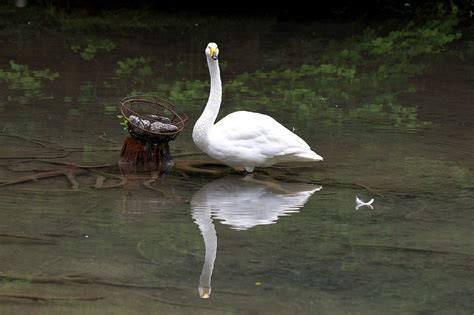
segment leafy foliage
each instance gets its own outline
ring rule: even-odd
[[[83,46],[76,44],[71,45],[70,48],[72,51],[79,54],[83,60],[88,61],[93,60],[98,52],[102,50],[106,52],[109,52],[116,48],[115,43],[108,39],[89,39],[86,46]]]
[[[10,59],[10,69],[8,70],[0,69],[0,80],[4,81],[7,85],[8,89],[22,92],[22,95],[8,97],[12,100],[15,100],[21,103],[25,103],[34,98],[42,99],[49,98],[42,93],[42,81],[47,80],[52,81],[58,78],[59,74],[48,69],[38,70],[32,70],[26,65],[18,64],[14,61]]]
[[[461,37],[460,33],[455,30],[458,20],[456,7],[452,6],[451,10],[438,19],[429,21],[420,26],[410,22],[403,29],[383,35],[369,28],[362,35],[353,37],[340,44],[329,45],[329,49],[311,64],[305,64],[293,69],[265,71],[259,70],[253,73],[247,73],[237,76],[225,86],[226,92],[231,94],[235,103],[242,104],[244,108],[260,107],[270,101],[274,110],[290,105],[298,106],[297,114],[309,117],[315,117],[332,122],[379,116],[378,119],[385,117],[392,121],[395,126],[417,127],[429,125],[425,123],[417,123],[416,107],[407,108],[396,103],[395,98],[397,94],[414,92],[415,88],[408,83],[409,78],[422,73],[425,67],[422,56],[439,53],[449,43]],[[261,90],[269,91],[271,95],[259,96]]]

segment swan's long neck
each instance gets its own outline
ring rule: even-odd
[[[208,66],[210,74],[210,94],[205,109],[196,123],[193,130],[193,139],[197,146],[203,149],[207,146],[208,142],[207,136],[215,122],[220,108],[222,97],[222,86],[218,61],[207,58]]]
[[[211,219],[208,226],[200,226],[202,235],[203,235],[205,246],[205,258],[202,270],[199,281],[199,286],[204,287],[211,288],[211,279],[214,267],[214,262],[216,257],[217,247],[217,237],[214,225],[213,225]]]
[[[198,289],[201,298],[208,298],[211,291],[211,280],[214,267],[214,262],[216,258],[217,250],[217,237],[216,230],[211,217],[211,210],[209,206],[204,206],[201,204],[205,201],[199,198],[203,198],[198,192],[191,200],[192,215],[195,223],[198,225],[204,240],[205,248],[205,257],[204,262],[199,280],[199,285]]]

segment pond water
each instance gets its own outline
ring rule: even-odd
[[[462,37],[434,53],[411,57],[386,57],[372,63],[354,57],[355,68],[340,57],[365,48],[357,44],[363,31],[360,25],[322,23],[305,25],[262,21],[221,21],[218,31],[198,20],[187,26],[173,25],[150,32],[105,30],[45,31],[34,25],[24,25],[16,32],[2,33],[0,51],[0,164],[0,254],[0,314],[24,314],[269,313],[335,314],[438,313],[471,314],[474,310],[474,215],[473,138],[474,38],[473,28],[463,30]],[[243,181],[242,174],[221,167],[218,175],[173,172],[151,182],[151,174],[123,175],[116,165],[125,133],[116,115],[120,99],[133,93],[158,95],[171,101],[190,117],[186,128],[171,145],[176,161],[204,159],[192,142],[190,130],[206,103],[208,74],[203,51],[209,40],[218,42],[225,96],[220,115],[244,108],[269,114],[306,140],[326,160],[315,165],[257,170],[254,181]],[[112,166],[94,169],[75,168],[78,189],[72,189],[65,175],[8,185],[4,184],[31,175],[70,170],[72,164]],[[374,198],[373,207],[356,207],[356,196],[365,201]],[[122,176],[128,177],[126,185],[120,185]],[[104,179],[102,190],[93,188]]]

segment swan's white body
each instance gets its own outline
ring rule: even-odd
[[[202,114],[196,123],[193,130],[193,140],[200,149],[213,158],[233,167],[243,167],[248,172],[252,172],[255,167],[267,167],[282,162],[301,162],[322,161],[323,158],[310,149],[309,145],[302,139],[269,116],[253,112],[241,111],[235,112],[228,115],[215,124],[222,100],[222,85],[217,57],[218,49],[216,43],[210,43],[206,49],[206,54],[211,80],[211,88],[208,102]]]

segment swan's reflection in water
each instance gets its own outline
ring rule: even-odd
[[[265,180],[247,179],[229,176],[214,181],[206,185],[194,194],[191,200],[192,215],[195,223],[199,226],[205,245],[205,260],[199,282],[199,294],[201,298],[209,298],[211,291],[211,280],[217,249],[217,236],[212,219],[216,219],[236,230],[246,230],[255,226],[273,224],[282,216],[287,216],[299,211],[314,192],[318,191],[323,187],[310,184],[278,182],[274,180]]]

